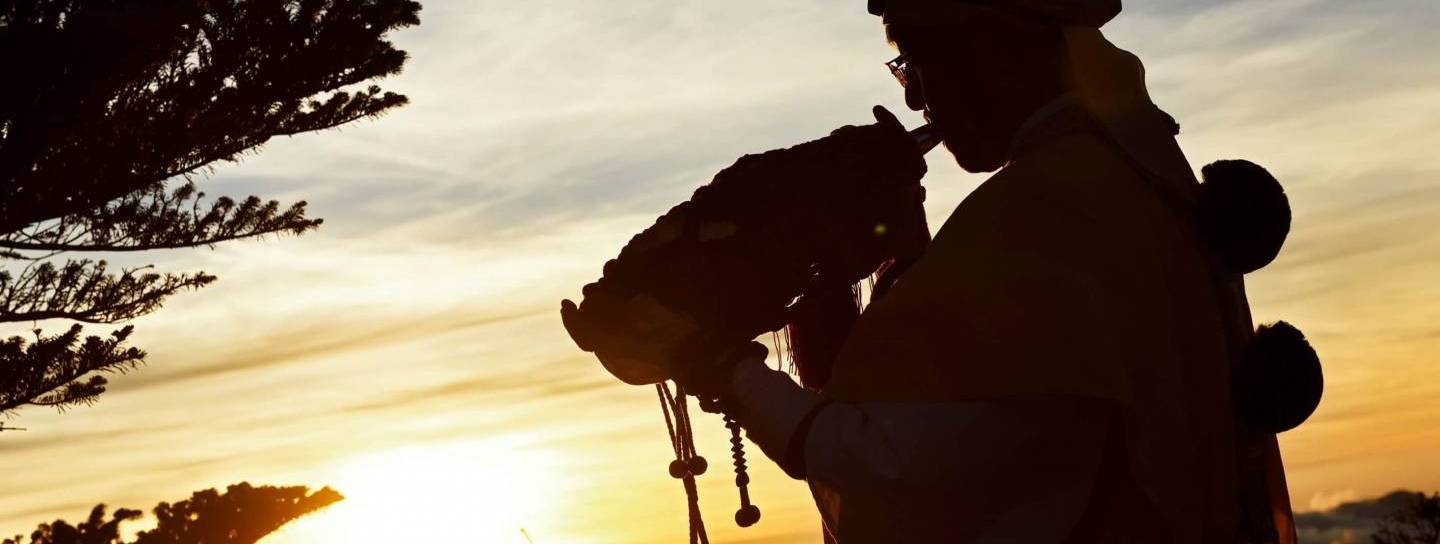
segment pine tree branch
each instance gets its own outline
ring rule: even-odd
[[[150,267],[123,270],[118,274],[108,274],[106,261],[74,260],[57,267],[48,262],[34,263],[16,276],[0,270],[0,322],[19,322],[61,318],[90,323],[114,323],[144,315],[159,308],[167,297],[183,289],[197,289],[213,282],[216,278],[203,272],[192,274],[163,274],[143,272]]]
[[[131,194],[98,208],[0,236],[0,250],[57,252],[72,251],[139,251],[213,245],[220,242],[269,234],[300,234],[316,228],[323,220],[305,218],[305,202],[298,202],[283,210],[277,201],[262,202],[258,197],[251,196],[239,203],[227,197],[218,198],[208,204],[204,202],[205,194],[197,190],[193,183],[186,183],[172,190],[160,186]]]
[[[390,92],[384,92],[378,87],[372,86],[364,91],[353,95],[342,92],[336,93],[324,101],[313,101],[308,104],[308,111],[289,120],[276,130],[276,135],[293,135],[306,132],[326,130],[368,117],[375,117],[391,109],[408,103],[408,97]]]
[[[142,363],[145,353],[137,348],[122,346],[133,331],[133,327],[125,327],[112,333],[106,338],[91,335],[81,340],[82,327],[76,324],[60,335],[44,336],[37,330],[33,342],[17,336],[0,341],[0,413],[7,413],[25,405],[52,406],[60,409],[79,404],[91,404],[105,389],[108,381],[96,372],[124,372]]]

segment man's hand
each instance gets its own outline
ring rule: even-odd
[[[685,354],[686,359],[674,361],[671,369],[673,378],[687,393],[702,399],[716,399],[727,396],[731,393],[732,385],[731,379],[734,368],[739,362],[751,359],[765,360],[769,350],[763,345],[752,341],[719,354]]]
[[[699,330],[694,321],[669,309],[648,295],[628,297],[614,295],[596,284],[586,286],[584,302],[580,305],[568,300],[562,301],[561,315],[564,325],[580,349],[594,353],[607,370],[622,381],[634,385],[645,385],[669,379],[672,373],[669,363],[676,353]]]

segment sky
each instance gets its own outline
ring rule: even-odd
[[[448,537],[458,542],[672,543],[685,535],[684,493],[665,472],[670,450],[652,389],[620,385],[570,342],[559,322],[559,300],[577,296],[628,238],[739,156],[812,140],[843,124],[868,124],[870,105],[886,105],[912,127],[920,122],[881,63],[895,55],[860,0],[728,1],[428,0],[419,26],[393,36],[413,59],[383,86],[408,95],[413,103],[384,117],[323,133],[276,139],[238,164],[223,164],[201,185],[208,193],[308,201],[325,226],[309,235],[143,255],[165,272],[203,270],[221,276],[216,286],[176,296],[161,311],[136,321],[135,343],[151,352],[144,368],[116,378],[98,404],[60,414],[32,407],[6,423],[30,429],[0,434],[0,535],[27,532],[44,520],[81,518],[96,502],[141,509],[235,482],[336,487],[349,499],[266,538],[265,544],[394,542],[397,538]],[[1304,330],[1325,361],[1326,395],[1310,422],[1281,436],[1295,508],[1318,513],[1401,488],[1440,490],[1440,203],[1440,44],[1440,5],[1431,0],[1131,1],[1105,33],[1146,61],[1152,97],[1182,123],[1181,143],[1196,167],[1221,158],[1246,158],[1266,166],[1286,185],[1295,214],[1292,235],[1277,261],[1246,279],[1256,320],[1288,320]],[[752,447],[752,495],[765,514],[759,525],[742,531],[729,522],[736,505],[719,418],[700,415],[698,446],[713,468],[700,482],[702,509],[717,542],[816,542],[819,522],[805,485],[782,475]],[[939,150],[930,155],[928,210],[935,228],[985,176],[963,173]]]

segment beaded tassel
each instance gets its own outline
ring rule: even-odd
[[[735,515],[735,521],[739,527],[749,527],[759,521],[761,514],[760,510],[750,502],[748,487],[750,480],[747,472],[742,439],[740,435],[740,424],[727,413],[724,417],[725,426],[731,431],[731,449],[734,468],[736,475],[735,483],[739,492],[740,506]]]
[[[670,464],[668,469],[671,476],[681,480],[687,497],[689,525],[689,539],[691,544],[709,544],[698,502],[698,493],[694,477],[705,472],[709,465],[703,457],[696,454],[684,390],[679,388],[672,394],[666,381],[656,384],[657,392],[662,408],[662,412],[676,458]]]
[[[656,387],[667,429],[676,458],[669,464],[669,472],[672,477],[681,480],[687,497],[691,544],[709,544],[698,502],[698,493],[694,477],[706,473],[709,463],[696,452],[684,389],[679,387],[672,393],[667,382],[660,382]],[[724,417],[725,427],[731,431],[731,450],[736,476],[735,483],[739,491],[740,506],[735,515],[735,522],[741,527],[749,527],[760,520],[760,510],[750,502],[748,487],[749,481],[739,423],[727,413]],[[707,403],[702,401],[702,407],[708,411],[722,411],[718,403]]]

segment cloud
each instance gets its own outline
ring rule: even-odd
[[[400,407],[413,407],[420,404],[435,403],[448,403],[455,399],[479,400],[485,398],[510,397],[526,401],[541,399],[558,402],[570,396],[615,388],[614,380],[580,368],[589,369],[590,357],[586,355],[567,358],[569,370],[557,371],[562,366],[552,363],[537,367],[550,371],[496,375],[487,375],[456,381],[449,381],[438,385],[399,392],[347,406],[342,410],[358,415]]]
[[[269,332],[263,344],[251,345],[219,357],[207,358],[204,365],[188,365],[173,369],[160,368],[152,372],[140,372],[120,382],[116,390],[131,393],[154,387],[192,380],[217,378],[230,374],[292,364],[312,358],[376,349],[384,345],[489,326],[550,313],[532,312],[495,316],[452,316],[440,315],[390,322],[349,322],[338,320]]]
[[[1309,500],[1309,511],[1325,511],[1334,509],[1341,504],[1355,501],[1356,497],[1356,492],[1352,489],[1347,489],[1331,493],[1317,493]]]
[[[64,435],[40,435],[23,440],[6,440],[0,448],[0,453],[12,455],[31,450],[53,450],[60,446],[80,443],[94,445],[137,438],[143,435],[153,435],[158,432],[174,431],[180,429],[182,425],[169,425],[153,427],[106,429],[80,432]]]

